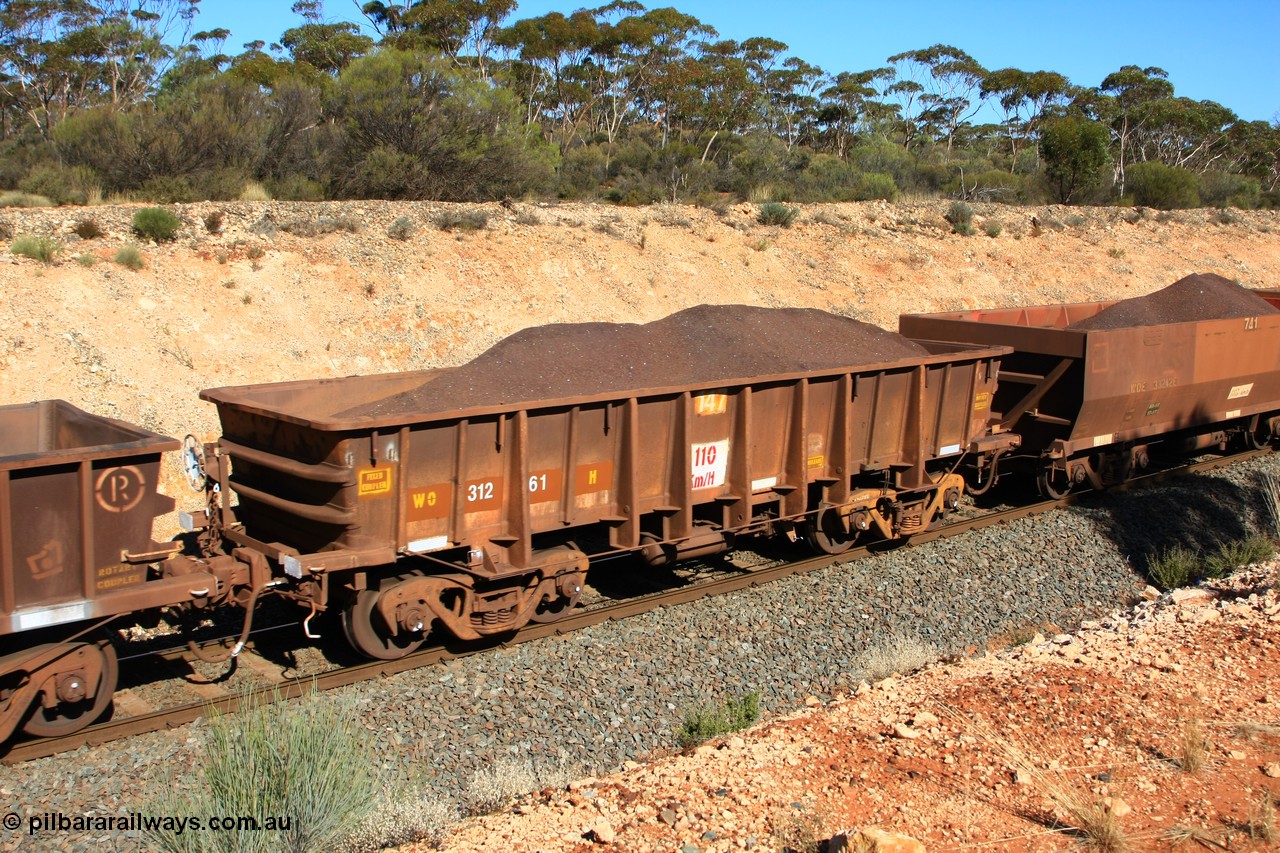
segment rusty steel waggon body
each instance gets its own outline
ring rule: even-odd
[[[987,412],[1003,348],[938,345],[936,354],[842,370],[728,380],[713,387],[669,387],[458,411],[361,414],[362,407],[413,389],[426,401],[440,371],[215,389],[201,395],[218,406],[224,437],[208,453],[221,498],[206,518],[211,536],[266,559],[277,573],[292,578],[301,597],[320,608],[344,601],[344,626],[356,647],[375,656],[396,656],[417,643],[434,620],[463,640],[509,632],[534,619],[551,619],[573,606],[586,575],[589,542],[604,542],[592,553],[639,551],[651,566],[726,551],[739,536],[802,530],[821,550],[844,551],[862,531],[892,539],[923,530],[959,500],[964,481],[946,470],[987,437]]]
[[[181,514],[199,543],[187,553],[151,540],[152,522],[173,504],[154,490],[162,461],[180,442],[54,401],[0,408],[0,741],[19,728],[37,736],[75,731],[103,713],[116,683],[116,657],[105,629],[113,619],[169,608],[196,615],[221,604],[243,608],[242,649],[259,599],[269,593],[294,600],[310,613],[339,612],[347,639],[369,657],[389,659],[408,654],[435,628],[463,639],[506,636],[531,620],[552,622],[575,607],[591,558],[632,552],[639,572],[728,550],[745,537],[783,534],[837,555],[863,536],[900,541],[935,524],[958,503],[963,488],[984,492],[1010,466],[1029,466],[1052,495],[1085,481],[1103,487],[1142,467],[1155,448],[1271,440],[1280,414],[1280,314],[1122,329],[1071,329],[1110,303],[903,316],[901,327],[916,355],[824,369],[461,406],[432,403],[449,370],[219,388],[200,395],[217,406],[223,435],[203,446],[189,437],[177,459],[205,500],[205,510]]]
[[[163,453],[178,449],[179,442],[125,423],[90,415],[60,400],[0,407],[0,620],[0,740],[7,739],[20,722],[34,735],[53,734],[91,721],[105,709],[115,685],[116,669],[113,647],[92,632],[58,630],[66,626],[91,626],[107,617],[189,601],[189,585],[168,580],[147,583],[150,565],[175,553],[178,544],[162,546],[150,540],[154,519],[173,509],[173,500],[155,492]],[[59,706],[75,707],[75,713],[59,714]]]
[[[1164,450],[1179,454],[1238,441],[1260,447],[1271,440],[1280,425],[1280,314],[1115,328],[1072,328],[1117,303],[1095,302],[901,316],[900,332],[912,337],[1009,346],[1014,352],[1005,358],[992,411],[994,429],[1015,431],[1022,439],[1018,452],[975,456],[971,491],[983,491],[998,479],[1001,467],[1031,466],[1045,494],[1059,496],[1080,485],[1102,488],[1122,481],[1149,464],[1151,454]]]

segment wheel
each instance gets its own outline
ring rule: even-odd
[[[544,624],[557,621],[570,613],[576,605],[580,597],[584,578],[576,573],[558,584],[558,595],[554,599],[540,603],[531,617],[531,621]]]
[[[1246,427],[1243,436],[1246,449],[1255,450],[1263,449],[1269,446],[1274,438],[1267,418],[1259,416],[1253,425]]]
[[[395,660],[410,654],[422,645],[426,636],[426,631],[409,632],[401,630],[394,636],[375,606],[382,590],[366,589],[358,593],[355,598],[342,612],[342,625],[344,634],[354,649],[370,658],[381,660]]]
[[[816,552],[829,555],[839,555],[849,550],[857,539],[858,530],[846,530],[838,511],[834,508],[827,508],[818,511],[814,516],[807,518],[803,526],[802,535],[808,545]]]
[[[1065,471],[1051,467],[1041,468],[1037,475],[1037,484],[1042,495],[1054,500],[1060,500],[1071,492],[1074,484]]]
[[[95,642],[75,644],[77,651],[91,658],[96,658],[100,668],[100,674],[93,697],[77,700],[60,701],[54,708],[46,709],[38,701],[22,728],[25,733],[37,737],[53,737],[71,734],[89,725],[102,716],[107,710],[118,681],[118,664],[115,649],[107,639]],[[59,678],[59,694],[83,695],[86,691],[73,675],[65,675]]]

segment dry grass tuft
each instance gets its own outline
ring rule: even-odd
[[[1107,853],[1119,853],[1129,848],[1130,836],[1123,829],[1108,800],[1097,796],[1083,780],[1069,778],[1066,770],[1046,770],[1023,747],[1000,735],[989,727],[952,709],[942,706],[943,713],[977,736],[986,741],[1004,757],[1010,767],[1052,803],[1057,813],[1091,849]]]
[[[272,200],[271,194],[262,182],[254,181],[249,181],[244,187],[240,195],[239,200],[244,201],[259,202]]]
[[[343,849],[351,853],[364,853],[419,842],[437,845],[442,842],[459,817],[453,804],[426,791],[415,788],[407,792],[383,794],[367,817],[352,832],[345,841]]]
[[[1233,736],[1252,741],[1260,737],[1280,737],[1280,726],[1253,721],[1239,721],[1228,724],[1231,728]]]
[[[872,680],[879,680],[895,673],[906,674],[920,669],[938,659],[940,655],[937,647],[914,636],[902,636],[890,635],[878,641],[867,650],[862,666],[867,676]]]
[[[1271,527],[1271,535],[1280,539],[1280,477],[1273,473],[1268,472],[1263,475],[1261,482],[1265,512]]]
[[[1267,789],[1260,794],[1258,801],[1254,807],[1248,823],[1250,837],[1256,839],[1268,842],[1274,842],[1280,840],[1280,831],[1277,827],[1277,820],[1275,804],[1272,794]]]
[[[532,761],[509,758],[500,758],[489,766],[476,771],[467,787],[464,800],[466,807],[472,814],[486,814],[496,812],[504,808],[521,795],[547,788],[563,787],[572,779],[572,773],[563,763],[548,767],[536,767]]]
[[[1171,827],[1163,833],[1163,839],[1175,845],[1180,845],[1192,842],[1209,849],[1222,850],[1230,849],[1213,833],[1203,828],[1179,824]]]
[[[1180,744],[1180,756],[1178,762],[1179,766],[1184,772],[1195,775],[1205,768],[1208,756],[1208,744],[1201,721],[1193,717],[1185,722],[1183,727]]]

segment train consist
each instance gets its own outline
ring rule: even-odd
[[[73,732],[105,713],[117,681],[116,654],[106,627],[128,615],[170,608],[196,613],[227,604],[244,608],[243,646],[258,602],[267,594],[294,600],[312,616],[337,611],[350,644],[370,658],[394,659],[413,651],[435,629],[465,640],[509,634],[531,621],[553,621],[575,608],[592,557],[632,551],[637,571],[728,550],[745,537],[784,535],[837,555],[864,537],[902,540],[931,527],[957,506],[965,489],[983,493],[1004,475],[1027,471],[1049,495],[1122,481],[1163,451],[1270,442],[1280,423],[1280,297],[1248,291],[1218,276],[1191,276],[1143,300],[902,316],[899,335],[819,311],[700,306],[647,325],[578,324],[526,330],[461,368],[205,390],[220,415],[223,437],[210,444],[177,441],[55,401],[0,407],[0,741],[20,729],[36,737]],[[152,522],[174,505],[155,490],[162,459],[181,448],[179,458],[206,508],[183,516],[199,547],[151,541]]]

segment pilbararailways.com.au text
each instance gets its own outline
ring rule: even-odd
[[[259,818],[248,816],[190,816],[148,815],[137,812],[120,815],[68,815],[58,812],[31,815],[25,819],[28,834],[118,831],[167,832],[179,834],[190,831],[254,832],[259,831],[288,831],[291,827],[291,818],[287,816],[271,816]],[[11,830],[20,828],[17,814],[10,813],[3,820],[4,827]]]

